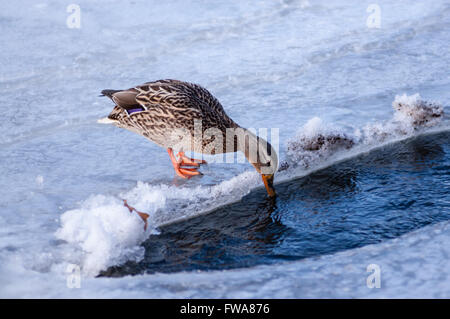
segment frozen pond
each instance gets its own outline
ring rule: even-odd
[[[25,1],[0,3],[1,44],[0,99],[4,119],[0,126],[0,278],[0,297],[424,297],[450,297],[449,124],[450,87],[450,4],[446,1],[377,1],[379,7],[367,11],[369,3],[338,1],[226,1],[212,5],[207,1],[79,1],[81,28],[68,28],[67,4],[56,1]],[[248,163],[227,164],[213,162],[201,168],[204,176],[185,181],[175,177],[167,152],[136,134],[96,122],[112,110],[112,101],[98,96],[104,88],[119,89],[166,77],[198,83],[210,90],[221,102],[229,115],[243,127],[279,129],[279,158],[289,167],[277,176],[277,201],[267,201],[259,178]],[[312,152],[304,145],[321,136],[337,136],[351,140],[351,144]],[[149,229],[144,233],[141,221],[122,206],[122,198],[151,215]],[[366,267],[372,263],[381,266],[382,288],[368,289]],[[81,289],[67,289],[67,270],[81,267]],[[439,108],[441,115],[418,124],[428,104]],[[379,28],[367,19],[379,9]]]

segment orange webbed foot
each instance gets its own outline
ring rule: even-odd
[[[167,149],[167,150],[171,159],[174,169],[177,175],[183,178],[188,179],[194,176],[199,175],[203,174],[197,170],[201,164],[206,164],[206,161],[189,158],[185,156],[184,152],[180,152],[177,154],[178,158],[174,156],[172,149]]]
[[[124,206],[128,208],[131,214],[134,211],[139,215],[144,222],[144,230],[146,230],[148,225],[147,219],[149,218],[149,214],[141,212],[137,210],[133,207],[128,204],[127,201],[128,200],[123,199],[124,205]]]
[[[193,159],[186,156],[184,152],[180,152],[176,155],[179,157],[178,163],[179,161],[180,165],[191,166],[195,166],[197,167],[201,165],[202,164],[207,164],[207,162],[205,160]]]

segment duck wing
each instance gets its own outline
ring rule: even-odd
[[[136,97],[139,92],[133,88],[126,90],[114,90],[108,89],[101,91],[102,95],[109,97],[112,101],[116,103],[116,105],[126,110],[131,115],[130,111],[142,111],[145,109],[136,101]]]
[[[225,128],[228,127],[235,127],[236,124],[228,117],[219,101],[207,90],[199,85],[177,80],[166,79],[150,82],[125,90],[103,90],[102,94],[109,97],[120,107],[127,110],[128,114],[137,111],[147,111],[140,114],[153,118],[171,122],[176,127],[180,126],[191,129],[192,128],[194,119],[202,119],[204,129],[211,127]]]
[[[234,127],[235,123],[229,118],[219,101],[208,90],[197,84],[175,80],[161,80],[153,82],[148,82],[133,89],[140,91],[136,96],[136,100],[140,105],[149,110],[153,108],[159,109],[161,113],[169,113],[178,120],[183,120],[202,119],[204,128],[213,127]]]

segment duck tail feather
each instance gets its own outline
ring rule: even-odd
[[[121,90],[114,90],[110,89],[106,89],[101,91],[101,95],[99,96],[106,96],[112,99],[112,96],[114,93],[121,92]]]

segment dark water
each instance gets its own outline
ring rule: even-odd
[[[159,272],[174,272],[186,270],[204,270],[237,268],[299,259],[326,254],[376,243],[396,237],[429,224],[450,219],[449,199],[450,187],[450,153],[450,131],[416,138],[390,145],[319,171],[308,176],[277,185],[278,197],[274,200],[267,199],[263,189],[250,193],[240,201],[216,210],[212,213],[161,228],[161,234],[152,236],[144,244],[146,257],[140,262],[128,262],[123,265],[112,267],[101,273],[101,276],[119,276]]]

